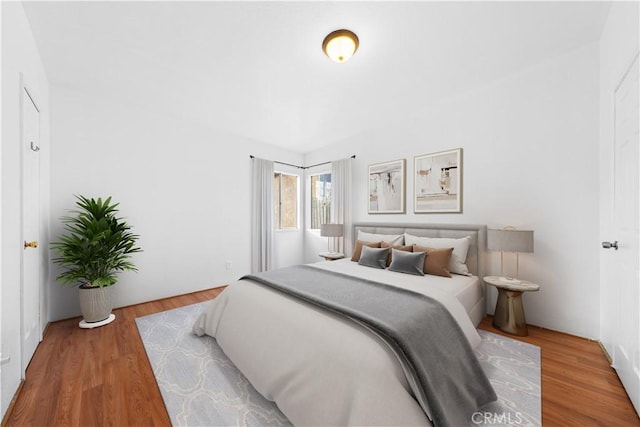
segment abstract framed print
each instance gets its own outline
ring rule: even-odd
[[[450,150],[414,157],[414,213],[462,213],[462,148]]]
[[[406,163],[405,159],[386,162],[369,165],[368,171],[369,185],[368,214],[401,214],[405,213],[405,177]]]

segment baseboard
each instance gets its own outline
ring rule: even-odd
[[[143,304],[148,303],[166,300],[178,297],[195,294],[215,289],[224,288],[228,286],[228,284],[221,284],[223,285],[214,286],[214,287],[186,293],[171,296],[143,302],[132,304],[125,306],[114,308],[114,310],[124,308],[130,307]]]
[[[599,345],[603,353],[607,359],[610,365],[612,365],[613,361],[610,355],[601,341],[597,340],[597,342]]]
[[[534,327],[551,331],[561,334],[576,338],[582,339],[588,341],[595,342],[599,342],[598,339],[587,337],[556,329],[542,326],[540,326],[533,324],[528,323],[526,324],[530,327]]]
[[[577,335],[549,328],[533,325],[527,325],[530,327],[535,327],[540,329],[544,329],[572,337],[582,339],[588,341],[597,343],[601,349],[609,364],[612,366],[612,359],[608,352],[602,343],[599,339],[590,338]]]
[[[3,415],[1,426],[4,427],[8,427],[8,420],[10,419],[16,404],[18,396],[20,395],[22,389],[25,382],[25,380],[21,379],[20,383],[10,403],[4,416]]]
[[[560,330],[542,326],[540,326],[527,322],[527,326],[530,328],[536,328],[551,331],[560,334],[588,341],[595,342],[599,343],[601,345],[600,341],[597,339],[583,336],[574,334]],[[486,318],[493,319],[493,313],[487,313]]]
[[[155,302],[169,299],[182,296],[194,294],[211,290],[216,289],[223,288],[229,286],[226,284],[222,284],[214,287],[196,291],[165,297],[148,301],[145,301],[124,306],[118,307],[114,307],[113,310],[116,310],[130,307],[147,303]],[[50,322],[50,323],[54,323],[68,321],[72,320],[77,321],[81,320],[83,316],[76,316],[68,318],[61,319]]]

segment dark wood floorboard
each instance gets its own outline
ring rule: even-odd
[[[53,323],[47,328],[43,342],[39,345],[27,371],[26,379],[12,407],[3,420],[3,426],[170,426],[170,421],[134,321],[138,317],[211,299],[218,295],[222,287],[114,310],[117,319],[110,325],[92,330],[82,330],[77,327],[79,319],[72,319]],[[543,425],[548,426],[640,426],[640,422],[619,380],[596,342],[536,327],[529,327],[529,337],[517,338],[541,347]],[[481,324],[481,329],[509,336],[494,329],[488,316]]]

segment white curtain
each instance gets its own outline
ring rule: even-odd
[[[350,256],[353,247],[352,224],[352,166],[351,158],[335,161],[331,163],[331,189],[332,193],[331,218],[333,223],[344,224],[344,229],[343,244],[345,256]]]
[[[252,158],[252,193],[251,201],[252,205],[251,240],[251,271],[254,273],[273,269],[274,245],[274,170],[273,161],[256,158]]]

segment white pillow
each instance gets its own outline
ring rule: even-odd
[[[449,272],[469,276],[471,275],[466,264],[466,260],[469,246],[472,238],[468,236],[461,238],[444,238],[422,237],[415,236],[405,233],[404,236],[406,245],[416,245],[439,249],[440,248],[453,248],[452,254],[449,267]]]
[[[361,230],[358,230],[358,235],[357,240],[365,242],[385,242],[394,245],[403,245],[404,239],[404,235],[377,234],[365,232]]]

